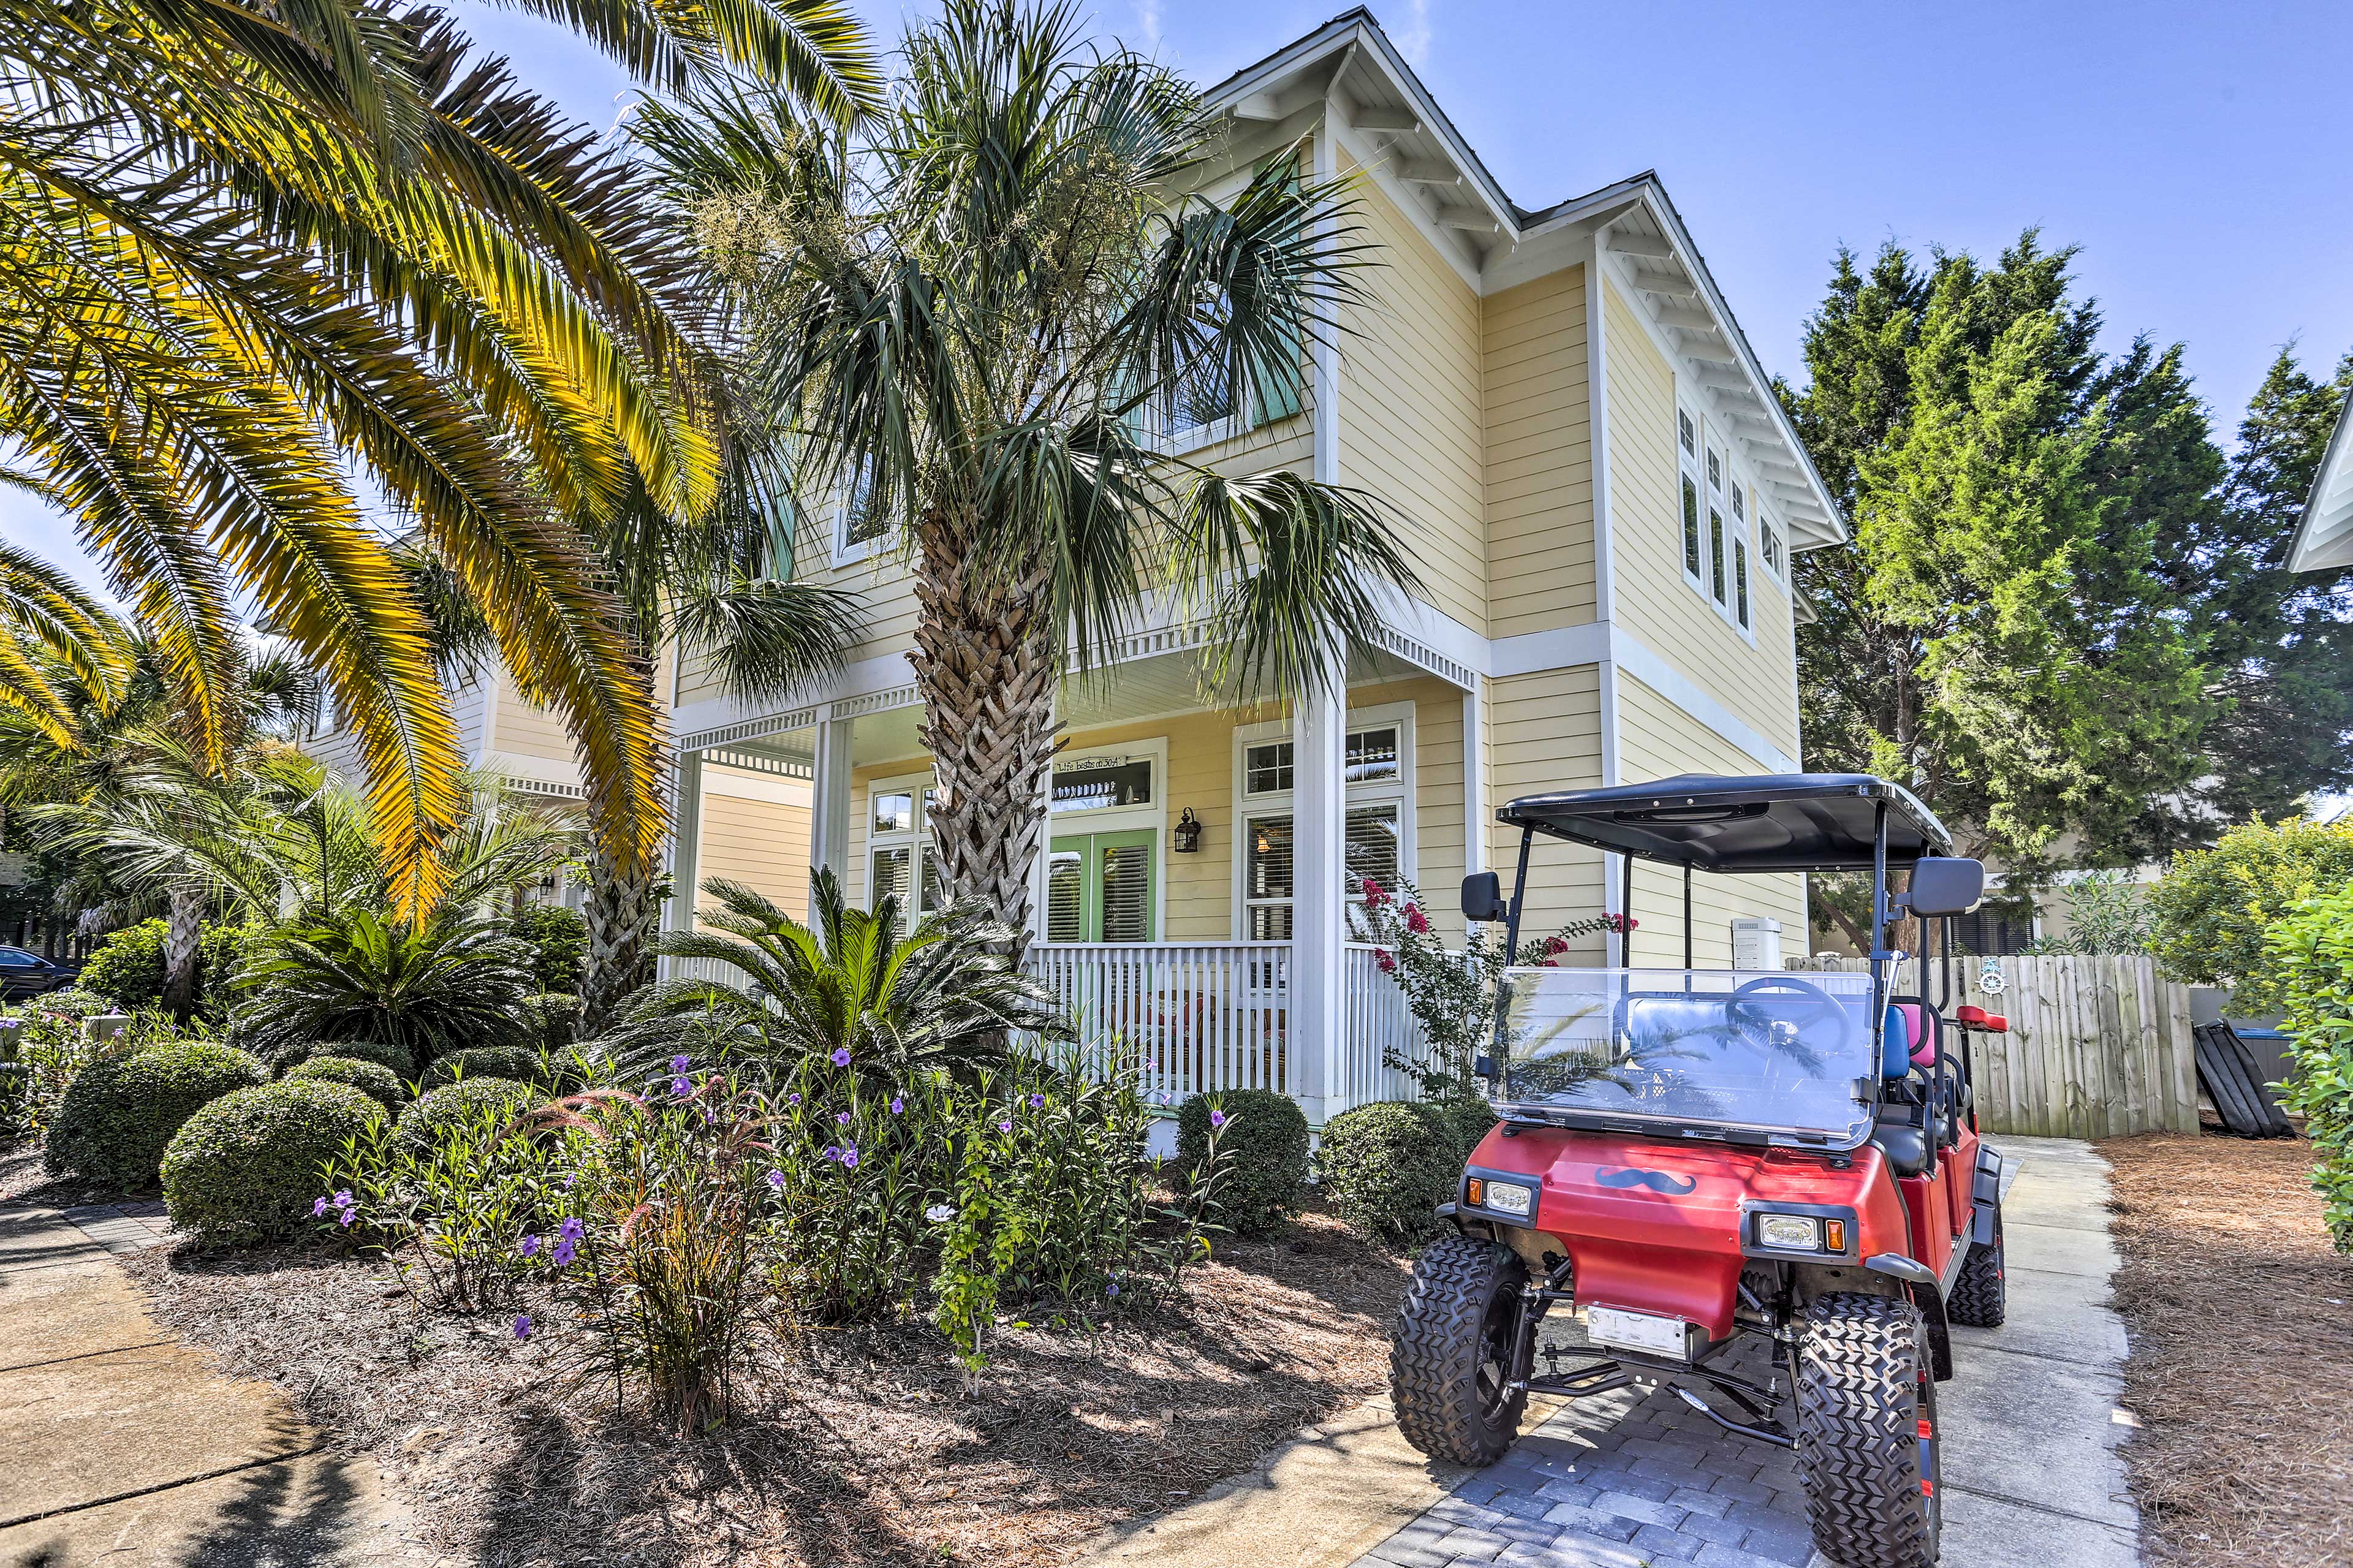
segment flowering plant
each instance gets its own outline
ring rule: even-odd
[[[1501,927],[1475,924],[1461,951],[1449,950],[1430,923],[1422,893],[1411,881],[1400,880],[1394,888],[1351,875],[1363,903],[1350,911],[1363,939],[1377,945],[1375,963],[1401,991],[1417,1025],[1420,1049],[1410,1056],[1390,1047],[1384,1065],[1417,1076],[1424,1094],[1435,1099],[1477,1092],[1472,1068],[1481,1045],[1492,1028],[1504,970],[1551,964],[1570,953],[1577,940],[1602,933],[1625,933],[1640,924],[1620,914],[1604,914],[1567,922],[1548,936],[1523,941],[1508,957]]]

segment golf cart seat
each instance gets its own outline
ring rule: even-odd
[[[1928,1173],[1930,1155],[1926,1132],[1916,1121],[1919,1109],[1893,1103],[1881,1106],[1870,1142],[1880,1149],[1893,1172],[1899,1177],[1919,1177]]]

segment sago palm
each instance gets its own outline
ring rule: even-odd
[[[460,815],[459,747],[417,599],[361,500],[371,491],[467,585],[525,691],[560,712],[583,753],[599,841],[625,867],[649,867],[665,830],[657,714],[638,647],[582,532],[646,505],[690,520],[719,498],[728,454],[711,357],[693,331],[703,297],[629,163],[480,57],[438,10],[373,1],[0,0],[0,477],[33,486],[71,516],[121,599],[152,632],[200,753],[226,765],[241,597],[320,670],[358,732],[373,823],[404,910],[432,902],[433,843]],[[652,87],[672,91],[732,68],[786,89],[832,123],[846,123],[876,98],[876,74],[858,27],[837,0],[529,0],[529,9],[573,26]]]
[[[1293,697],[1341,681],[1351,646],[1377,626],[1379,585],[1411,586],[1414,576],[1386,511],[1371,498],[1281,470],[1234,479],[1154,452],[1137,426],[1170,403],[1298,407],[1307,341],[1341,303],[1362,294],[1343,189],[1299,177],[1298,159],[1274,159],[1222,204],[1186,194],[1219,147],[1220,119],[1185,82],[1137,54],[1086,43],[1071,5],[948,0],[943,17],[909,34],[892,106],[844,137],[773,93],[704,90],[638,117],[633,129],[741,300],[754,396],[799,438],[800,483],[813,494],[858,489],[901,521],[919,610],[913,658],[941,797],[931,814],[944,885],[1025,930],[1062,671],[1100,662],[1157,595],[1208,623],[1213,681],[1229,695]]]

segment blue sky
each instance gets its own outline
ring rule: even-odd
[[[2033,224],[2051,244],[2082,246],[2077,274],[2105,310],[2111,348],[2141,331],[2188,344],[2188,362],[2225,436],[2278,346],[2294,338],[2316,370],[2353,345],[2353,298],[2346,266],[2353,223],[2353,158],[2343,153],[2341,63],[2353,56],[2353,7],[2338,3],[2241,4],[1781,3],[1577,5],[1514,0],[1394,0],[1375,13],[1514,199],[1538,207],[1649,167],[1657,169],[1767,369],[1799,376],[1799,336],[1840,243],[1868,252],[1885,240],[1992,253]],[[1308,31],[1343,8],[1332,0],[1101,0],[1094,23],[1208,83]],[[459,5],[483,43],[512,57],[526,79],[597,125],[611,125],[628,90],[621,72],[547,24],[470,3]],[[69,530],[26,500],[0,490],[0,530],[60,559],[72,549]],[[858,3],[878,32],[895,37],[908,5]]]

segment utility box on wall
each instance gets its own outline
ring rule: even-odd
[[[1738,972],[1780,971],[1783,967],[1780,922],[1770,919],[1751,917],[1734,920],[1731,923],[1733,966]]]

